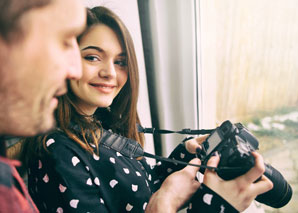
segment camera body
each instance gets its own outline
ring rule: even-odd
[[[234,124],[227,120],[214,130],[210,135],[201,145],[202,149],[198,157],[202,160],[202,164],[206,165],[210,157],[217,151],[220,156],[220,162],[218,166],[221,169],[217,171],[218,174],[222,179],[227,180],[234,179],[234,178],[246,173],[249,169],[253,167],[255,163],[255,159],[250,153],[258,149],[258,142],[256,138],[240,123]]]
[[[240,123],[233,124],[227,120],[214,130],[210,135],[201,145],[202,149],[198,156],[201,160],[203,165],[206,165],[210,157],[217,151],[220,156],[220,161],[218,167],[217,173],[222,179],[227,180],[233,179],[244,174],[255,165],[255,161],[254,156],[250,153],[258,149],[259,144],[257,139]],[[280,208],[287,204],[291,200],[292,194],[292,189],[280,172],[275,169],[271,165],[265,164],[265,170],[264,175],[272,181],[273,185],[273,189],[256,197],[257,201],[275,208]],[[204,168],[199,171],[204,173]]]

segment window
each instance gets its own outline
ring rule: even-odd
[[[278,210],[264,206],[265,212],[291,212],[298,208],[297,191],[298,165],[297,167],[298,139],[298,60],[298,27],[297,23],[298,17],[298,2],[290,0],[266,0],[262,1],[252,0],[229,0],[227,1],[199,1],[199,5],[200,43],[201,76],[199,80],[202,86],[201,115],[202,127],[219,125],[226,120],[243,123],[259,140],[259,151],[263,156],[265,161],[281,172],[291,185],[294,193],[291,201],[284,207]]]

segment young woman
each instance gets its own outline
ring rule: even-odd
[[[126,138],[133,139],[132,146],[138,143],[143,147],[144,140],[142,135],[138,133],[137,128],[139,121],[136,108],[138,93],[138,70],[136,57],[132,40],[127,29],[118,17],[109,10],[103,7],[97,7],[87,11],[87,29],[78,39],[81,52],[83,68],[83,75],[81,79],[68,81],[68,93],[60,98],[56,114],[57,128],[49,134],[33,138],[27,139],[23,149],[25,156],[32,156],[27,160],[28,170],[28,183],[29,191],[41,212],[144,212],[153,193],[159,189],[164,179],[173,172],[182,169],[180,165],[162,163],[153,169],[149,166],[144,158],[130,158],[122,155],[118,148],[122,146]],[[194,148],[191,141],[185,145],[179,145],[173,152],[171,156],[178,160],[190,161],[195,156],[189,153],[185,147],[190,151]],[[193,188],[189,196],[196,191],[200,183],[185,184],[185,192],[187,186]],[[110,136],[119,137],[120,143],[109,145]],[[233,207],[221,200],[227,207],[236,211]],[[174,179],[169,178],[164,184],[165,185]],[[177,186],[185,183],[175,181]],[[197,168],[192,176],[193,182]],[[176,210],[182,205],[178,204]],[[154,210],[154,205],[149,208]]]

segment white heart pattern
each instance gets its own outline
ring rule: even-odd
[[[211,205],[211,203],[213,196],[212,194],[206,194],[203,196],[203,200],[206,204]]]
[[[127,212],[128,211],[132,211],[130,210],[134,207],[128,203],[126,207]]]
[[[111,157],[110,158],[110,163],[111,161],[114,165],[115,163],[115,158]]]
[[[74,199],[70,201],[70,206],[74,208],[77,208],[77,206],[79,202],[79,200],[75,199]]]
[[[145,202],[143,206],[143,210],[145,210],[147,205],[147,202]]]
[[[75,155],[72,159],[72,162],[73,166],[76,166],[80,161]]]
[[[123,168],[124,172],[127,174],[129,174],[129,169],[127,168]]]
[[[55,143],[55,140],[53,139],[49,139],[50,140],[47,140],[46,144],[48,148],[51,144]]]
[[[101,197],[100,199],[100,203],[104,204],[104,201]]]
[[[137,176],[141,176],[141,175],[137,170],[136,172]]]
[[[186,156],[185,155],[184,153],[180,153],[181,160],[182,159]]]
[[[136,185],[132,184],[132,191],[136,192],[138,189],[138,185]]]
[[[64,193],[66,191],[67,187],[66,187],[61,184],[59,184],[59,189],[61,193]]]
[[[156,184],[160,182],[159,178],[158,180],[156,180],[155,179],[154,184]]]
[[[116,155],[119,156],[117,157],[122,156],[122,154],[118,152],[116,152]]]
[[[117,183],[118,185],[118,181],[114,180],[112,180],[110,181],[110,185],[113,189]]]
[[[49,178],[47,174],[45,174],[44,178],[43,176],[43,180],[46,184],[47,183],[49,182]]]
[[[42,168],[42,163],[39,159],[38,164],[39,162],[38,169],[40,169]]]
[[[88,178],[87,182],[85,183],[88,185],[92,185],[92,181],[91,178]]]
[[[100,182],[97,176],[94,180],[94,183],[99,186],[100,184]]]
[[[100,159],[98,155],[94,154],[93,153],[93,157],[95,160],[99,160]]]

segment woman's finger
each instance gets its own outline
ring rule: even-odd
[[[202,136],[188,140],[185,142],[185,146],[188,152],[194,154],[196,153],[197,148],[200,148],[201,150],[201,145],[199,144],[201,144],[205,141],[208,136],[209,135],[205,135],[203,136]]]

